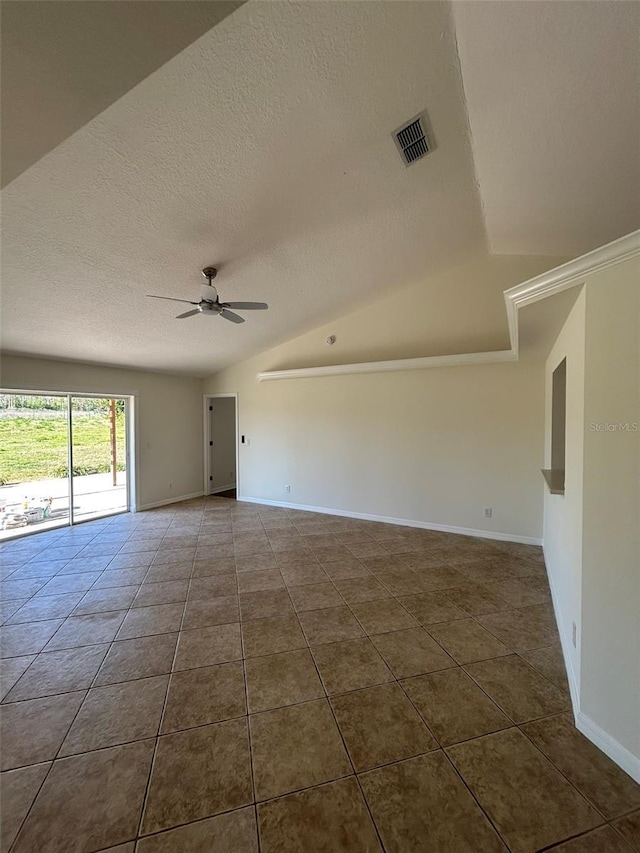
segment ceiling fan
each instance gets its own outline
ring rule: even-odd
[[[206,314],[223,317],[225,319],[238,324],[245,322],[245,319],[230,309],[243,310],[264,310],[268,308],[267,302],[220,302],[217,290],[212,283],[217,274],[217,269],[213,267],[205,267],[202,271],[203,276],[207,279],[207,283],[202,285],[201,298],[198,302],[170,297],[151,295],[146,295],[150,298],[155,298],[181,302],[195,306],[189,310],[177,316],[176,319],[181,319],[200,314]]]

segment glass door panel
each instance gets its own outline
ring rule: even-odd
[[[71,396],[71,438],[73,523],[128,509],[127,457],[127,400],[123,398],[108,398]]]
[[[69,524],[68,431],[68,396],[25,394],[0,394],[0,541],[26,533]]]

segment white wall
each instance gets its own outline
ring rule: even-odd
[[[240,448],[240,495],[244,498],[271,500],[459,528],[500,533],[510,537],[540,538],[542,519],[539,476],[543,447],[543,365],[501,364],[392,373],[259,383],[254,376],[265,362],[257,358],[222,373],[207,383],[207,391],[239,391],[240,432],[248,437],[251,445]],[[483,509],[491,505],[494,517],[485,520]]]
[[[556,342],[546,364],[547,408],[547,455],[549,451],[551,373],[565,355],[567,359],[566,483],[564,496],[544,495],[544,549],[565,656],[572,680],[574,709],[578,728],[640,782],[640,268],[637,256],[589,276]],[[571,642],[572,622],[577,624],[577,649]],[[629,424],[628,431],[616,425]]]
[[[479,327],[493,324],[497,337],[485,341],[487,347],[508,346],[502,290],[549,266],[542,258],[490,258],[450,271],[421,290],[415,285],[375,304],[206,379],[205,392],[237,392],[240,430],[251,442],[240,447],[239,493],[242,498],[281,502],[539,541],[542,534],[542,480],[544,429],[544,366],[533,361],[362,375],[349,375],[259,383],[255,374],[272,369],[459,351],[463,344],[451,345],[461,329],[470,332],[468,351],[482,342],[471,334],[475,309]],[[324,345],[328,334],[338,335],[335,347]],[[493,518],[484,518],[484,507],[493,507]],[[492,294],[484,304],[479,292]]]
[[[548,357],[545,368],[545,468],[551,468],[551,422],[552,376],[554,370],[563,359],[567,360],[566,428],[565,453],[565,495],[553,495],[544,487],[544,550],[547,569],[554,599],[571,689],[575,702],[579,693],[580,679],[582,572],[583,457],[584,451],[584,386],[585,314],[586,294],[583,290],[576,301]],[[575,621],[577,637],[575,648],[572,639],[572,626]]]
[[[234,397],[209,398],[208,404],[212,407],[209,416],[209,439],[214,442],[210,452],[210,474],[213,478],[209,485],[208,492],[211,493],[217,490],[236,488],[236,402]]]
[[[137,507],[141,508],[171,500],[202,493],[203,473],[202,381],[196,379],[77,363],[9,356],[3,356],[0,366],[0,387],[7,389],[78,392],[127,396],[135,394],[136,440],[135,452],[138,490]]]
[[[640,257],[592,276],[587,285],[586,313],[583,550],[581,713],[634,756],[636,776],[640,782]],[[629,431],[617,428],[619,424],[629,424]],[[615,425],[615,429],[596,427],[601,424]]]

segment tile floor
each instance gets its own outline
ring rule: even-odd
[[[564,853],[628,853],[640,850],[640,788],[575,730],[541,552],[536,548],[210,498],[21,539],[2,546],[1,733],[2,850],[18,853],[63,853],[110,850],[114,853],[373,853],[535,851],[552,849]]]

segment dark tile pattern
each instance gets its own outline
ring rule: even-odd
[[[640,810],[636,810],[630,814],[613,822],[613,826],[617,829],[620,834],[631,847],[635,851],[640,851]]]
[[[0,754],[0,770],[6,770],[43,762],[55,758],[62,742],[85,696],[85,692],[72,692],[63,694],[4,705],[0,717],[0,742],[2,746]]]
[[[569,714],[563,714],[524,724],[521,729],[527,736],[590,802],[610,820],[640,807],[640,787],[625,773],[576,729]]]
[[[556,849],[568,853],[625,853],[640,849],[640,788],[573,727],[566,678],[539,548],[210,498],[19,539],[0,545],[2,749],[1,797],[2,851],[59,851],[280,853],[409,853],[422,850],[470,853]]]
[[[279,654],[248,659],[245,665],[248,707],[250,714],[287,705],[297,704],[312,699],[324,698],[325,692],[317,672],[312,656],[307,649],[300,649]]]
[[[442,753],[436,752],[367,772],[360,777],[363,790],[386,849],[392,853],[420,853],[424,850],[445,853],[452,851],[468,853],[503,853],[505,847],[475,801]]]
[[[603,826],[565,843],[549,848],[554,853],[631,853],[632,849],[623,839],[611,826]]]
[[[430,673],[414,678],[407,679],[401,682],[403,688],[443,746],[474,738],[512,725],[511,721],[461,668],[455,668]]]
[[[245,685],[242,662],[236,661],[212,666],[201,667],[172,673],[162,724],[162,733],[168,733],[246,715]]]
[[[436,748],[436,742],[400,686],[394,682],[336,696],[330,701],[355,768],[358,772],[424,753]]]
[[[358,785],[353,778],[347,778],[267,802],[258,806],[258,814],[262,847],[262,853],[296,853],[300,851],[308,851],[332,853],[381,853],[381,848],[370,816]]]
[[[319,700],[256,714],[250,717],[253,768],[257,800],[264,800],[345,776],[353,772],[342,742],[334,717],[326,700]]]
[[[568,709],[570,704],[567,697],[525,661],[515,655],[475,663],[465,666],[466,671],[479,685],[515,722],[520,723]]]
[[[64,853],[69,851],[96,850],[116,845],[135,838],[142,808],[145,786],[151,764],[154,743],[152,739],[133,743],[55,761],[12,848],[15,853],[32,853],[37,850]]]
[[[0,776],[0,848],[4,851],[9,850],[51,766],[51,762],[44,764],[32,765],[11,771],[3,772]]]
[[[592,828],[603,822],[600,816],[562,775],[531,743],[518,729],[509,729],[450,747],[447,751],[460,773],[511,849],[516,853],[538,850],[560,838],[573,836]]]
[[[226,853],[259,853],[255,815],[255,810],[250,806],[185,825],[178,828],[143,838],[138,843],[137,850],[141,853],[197,853],[208,851],[219,851]]]
[[[237,719],[161,736],[158,743],[142,825],[143,835],[248,805],[253,799],[251,781],[248,733],[246,719]]]
[[[165,675],[124,682],[102,687],[95,687],[89,690],[79,712],[68,731],[60,752],[61,757],[157,736],[169,676]]]

